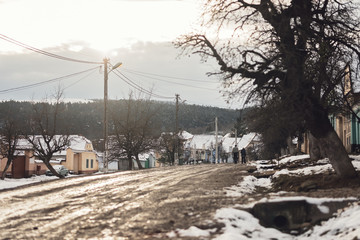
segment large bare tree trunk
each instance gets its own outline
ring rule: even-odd
[[[311,107],[307,109],[307,123],[310,131],[319,148],[321,155],[325,155],[329,160],[337,175],[338,175],[342,178],[353,178],[357,176],[354,166],[353,166],[344,146],[331,124],[326,111],[320,106],[316,106],[316,102],[314,102],[316,107],[311,108]]]
[[[1,180],[4,180],[6,175],[6,171],[7,171],[12,161],[11,159],[7,159],[7,162],[5,167],[3,171],[1,176]]]
[[[50,163],[50,160],[42,160],[48,169],[57,177],[61,178],[65,178],[65,177],[57,172]]]
[[[288,150],[288,154],[293,155],[296,153],[296,150],[294,145],[292,141],[292,137],[290,136],[286,139]]]
[[[128,161],[129,166],[128,164],[129,170],[131,170],[133,169],[133,163],[131,154],[129,154],[127,155]]]
[[[309,144],[309,149],[310,159],[313,160],[318,160],[322,159],[326,157],[324,153],[322,152],[320,148],[319,143],[315,137],[310,133],[308,134]]]
[[[334,129],[328,131],[326,135],[322,137],[316,138],[317,143],[320,148],[320,151],[324,152],[326,157],[328,157],[336,173],[343,178],[352,178],[356,176],[356,172],[353,166],[346,150]]]
[[[135,157],[138,167],[138,169],[143,169],[143,166],[142,166],[138,156],[137,154]]]

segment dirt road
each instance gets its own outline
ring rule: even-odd
[[[206,223],[206,219],[211,219],[216,210],[222,207],[247,201],[242,199],[225,196],[224,188],[239,183],[243,176],[247,174],[244,166],[231,164],[218,164],[214,165],[198,165],[170,167],[164,168],[81,177],[53,181],[8,191],[0,192],[0,239],[77,239],[81,238],[136,239],[166,239],[166,233],[178,228],[184,229],[195,225],[204,228],[222,228],[214,223]]]

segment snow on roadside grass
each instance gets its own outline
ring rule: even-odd
[[[306,232],[298,236],[294,236],[289,234],[283,233],[275,229],[261,226],[258,219],[254,217],[248,212],[232,208],[224,208],[217,211],[214,219],[225,224],[223,231],[216,239],[222,240],[241,239],[284,239],[303,240],[311,238],[312,239],[357,239],[360,235],[360,207],[357,202],[351,206],[344,209],[345,210],[336,216]],[[326,199],[303,198],[308,201],[321,204],[321,201]],[[340,199],[333,199],[329,198],[328,201],[340,201]]]
[[[225,224],[221,234],[217,235],[215,239],[222,240],[228,240],[259,239],[268,240],[273,239],[296,240],[319,239],[359,239],[360,233],[360,208],[359,203],[354,203],[353,205],[344,209],[334,217],[298,236],[288,234],[278,231],[277,229],[264,227],[259,224],[259,220],[246,211],[241,210],[231,207],[218,209],[213,220]],[[246,176],[239,184],[225,189],[228,196],[235,197],[241,197],[255,191],[257,187],[271,187],[271,178],[262,178],[258,179],[253,176]],[[273,177],[276,177],[282,174],[293,175],[305,175],[316,174],[333,171],[333,169],[328,159],[324,159],[317,162],[324,165],[311,166],[289,171],[290,170],[284,169],[276,172]],[[178,229],[169,233],[167,237],[197,237],[200,239],[212,239],[211,233],[215,230],[203,230],[193,226],[184,230]],[[300,196],[301,197],[266,199],[259,200],[260,202],[267,201],[277,201],[296,200],[303,199],[312,204],[316,204],[321,212],[325,212],[329,209],[321,204],[325,201],[342,201],[345,199],[319,198],[308,198]],[[300,161],[310,157],[307,155],[298,156],[285,158],[281,160],[282,165],[288,162]],[[357,170],[360,170],[360,156],[355,157],[351,156],[355,160],[351,162]],[[253,207],[258,202],[252,202],[245,207],[249,208]],[[258,165],[256,169],[261,170]]]
[[[188,229],[184,230],[179,230],[178,233],[180,236],[185,237],[209,237],[211,232],[215,232],[216,230],[217,229],[207,230],[203,230],[197,227],[193,226]]]
[[[257,187],[270,188],[272,185],[271,178],[257,178],[253,176],[245,176],[239,184],[231,187],[225,188],[227,196],[236,197],[240,197],[255,191]],[[324,159],[321,163],[325,165],[311,166],[294,170],[283,169],[276,172],[272,177],[275,178],[281,175],[305,175],[316,174],[333,171],[332,165],[328,163],[328,160]],[[281,162],[284,163],[298,161],[309,158],[309,155],[302,155],[298,156],[294,156],[285,158]],[[360,161],[356,162],[360,163]],[[259,167],[256,168],[259,169]]]
[[[355,160],[352,161],[352,163],[356,170],[357,169],[359,172],[360,170],[360,155],[350,155],[349,157]]]
[[[308,159],[310,158],[310,155],[308,155],[304,154],[306,155],[302,155],[292,156],[286,157],[284,158],[279,161],[279,164],[284,164],[293,162],[301,160]]]
[[[42,175],[38,176],[34,176],[30,178],[15,179],[11,178],[5,178],[5,180],[0,180],[0,190],[5,189],[9,189],[25,185],[28,185],[34,183],[47,181],[55,179],[58,179],[58,177],[54,176],[49,176]]]
[[[292,156],[286,157],[278,161],[274,159],[272,161],[268,160],[259,160],[252,162],[250,162],[250,165],[256,167],[259,172],[271,170],[272,168],[276,166],[294,162],[298,161],[302,161],[306,159],[309,159],[310,156],[308,155],[298,155],[296,156]]]
[[[322,173],[326,172],[333,171],[332,165],[330,164],[325,164],[327,165],[312,166],[294,170],[283,169],[279,171],[278,171],[272,176],[275,177],[275,178],[281,175],[309,175]]]
[[[220,240],[232,240],[255,239],[269,240],[273,239],[294,240],[321,239],[357,239],[360,235],[360,207],[358,203],[354,203],[354,204],[346,208],[335,216],[327,221],[325,221],[304,233],[300,235],[296,236],[282,232],[276,229],[264,227],[260,224],[258,219],[248,212],[231,207],[219,209],[215,212],[214,220],[225,225],[221,230],[221,233],[216,236],[215,239]],[[211,233],[215,233],[215,229],[205,230],[200,229],[192,225],[190,228],[184,230],[182,229],[178,229],[167,234],[168,238],[179,237],[197,237],[200,239],[212,239]],[[305,200],[313,204],[317,204],[320,210],[323,202],[330,201],[343,201],[344,199],[323,198],[291,197],[289,198],[283,198],[268,200],[269,199],[262,200],[259,202],[270,201],[303,200]]]
[[[302,235],[304,240],[308,236],[317,237],[314,239],[359,239],[360,235],[360,208],[359,203],[354,203],[353,205],[347,208],[336,217],[332,218],[325,222],[323,222],[321,226],[316,226],[312,229]]]
[[[268,178],[263,178],[257,179],[256,177],[252,176],[247,176],[242,179],[244,180],[237,185],[226,188],[225,188],[227,197],[228,196],[236,197],[240,197],[246,194],[248,194],[255,191],[257,186],[258,187],[271,188],[271,180]]]
[[[319,164],[323,164],[324,165],[319,165],[306,167],[290,171],[286,169],[282,169],[282,170],[276,172],[273,177],[278,177],[278,176],[283,174],[290,175],[307,175],[318,174],[326,172],[333,172],[334,170],[328,159],[322,159],[316,162]],[[349,156],[356,160],[351,161],[353,165],[356,170],[360,170],[360,157],[357,156],[354,158],[354,156]],[[300,158],[296,158],[296,156],[288,158],[287,161],[291,162],[296,160],[302,160],[301,156],[309,156],[307,155],[302,155],[297,157],[299,157]]]
[[[285,234],[273,228],[265,228],[259,224],[259,220],[249,213],[245,211],[232,208],[223,208],[216,211],[215,220],[224,224],[223,233],[218,236],[214,239],[223,240],[230,240],[253,239],[293,239],[291,235]]]

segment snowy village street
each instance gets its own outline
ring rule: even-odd
[[[357,178],[352,181],[339,181],[327,159],[310,162],[308,154],[283,158],[277,162],[263,160],[246,164],[207,164],[176,166],[76,177],[71,176],[61,180],[37,176],[30,179],[42,182],[7,190],[5,185],[13,185],[17,180],[20,185],[24,180],[5,179],[0,185],[0,239],[211,239],[227,240],[248,239],[278,239],[295,240],[316,239],[360,239],[360,185]],[[360,156],[352,156],[355,169],[360,170]],[[285,229],[293,229],[291,233]]]
[[[176,228],[184,229],[194,225],[204,224],[204,220],[211,219],[215,211],[220,208],[247,200],[225,196],[223,188],[238,184],[245,173],[244,166],[229,164],[217,164],[213,165],[181,166],[139,171],[114,173],[106,175],[97,175],[53,181],[0,192],[0,239],[68,239],[118,237],[126,239],[164,238],[168,232]],[[217,228],[210,225],[206,228]]]

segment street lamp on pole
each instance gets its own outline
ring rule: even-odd
[[[108,170],[108,122],[107,113],[108,93],[108,76],[111,71],[121,66],[122,64],[123,63],[118,63],[114,65],[110,71],[108,73],[108,66],[109,60],[108,58],[104,58],[103,60],[104,64],[104,148],[103,159],[104,171],[107,172]]]

